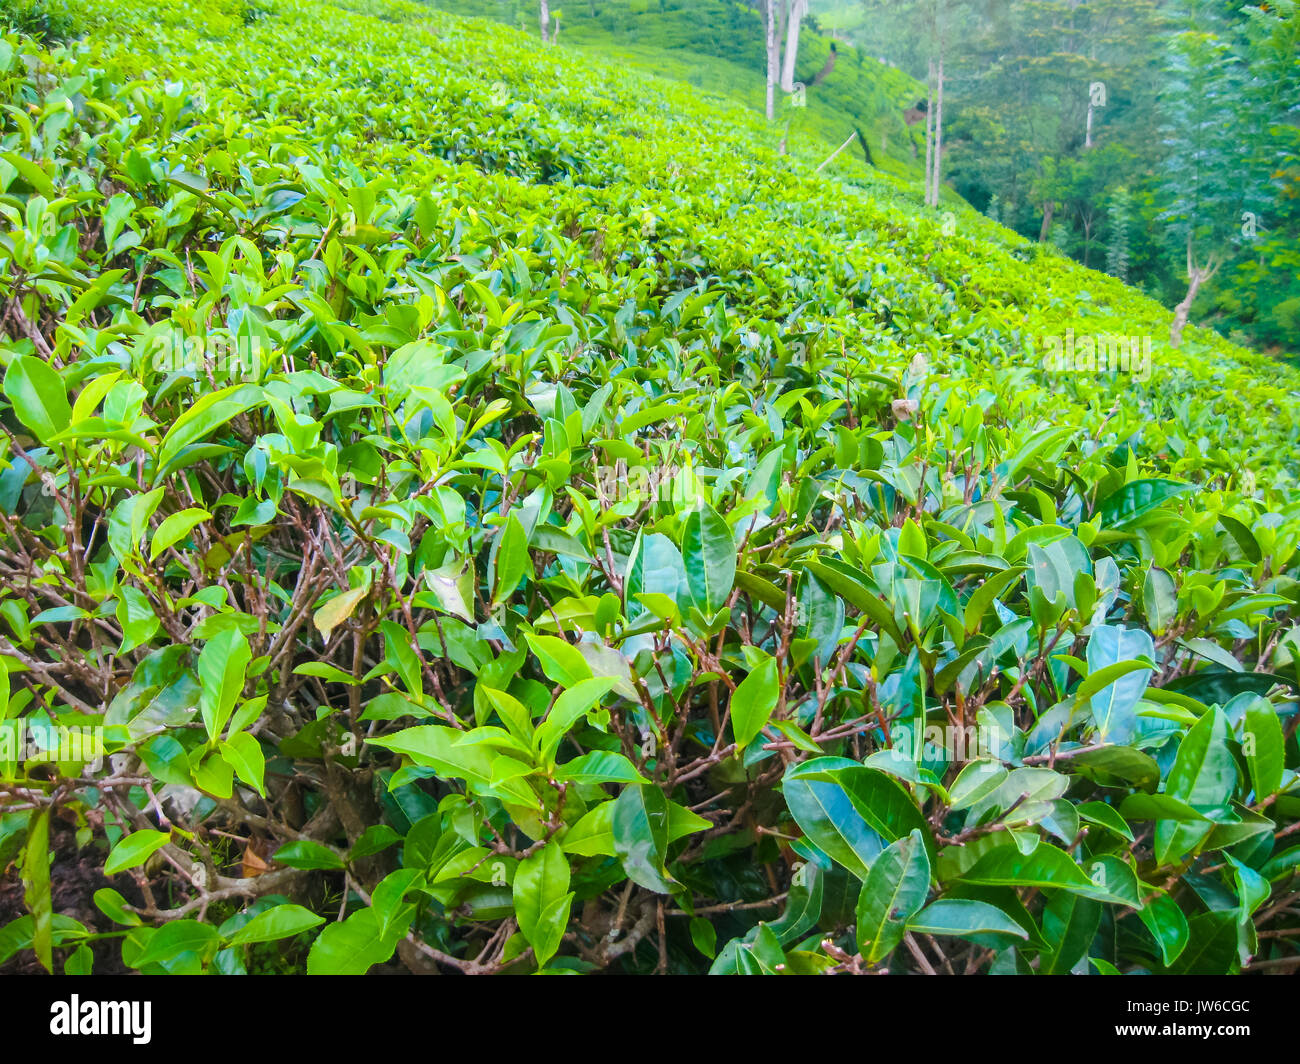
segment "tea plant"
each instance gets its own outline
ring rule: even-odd
[[[1219,972],[1294,968],[1298,664],[1295,374],[1194,327],[1172,353],[1166,312],[1128,287],[1028,245],[966,209],[944,217],[846,157],[818,176],[821,151],[778,157],[752,115],[704,105],[679,88],[540,48],[516,32],[396,2],[69,3],[80,37],[62,46],[11,33],[0,46],[4,455],[0,478],[0,857],[26,908],[0,930],[0,957],[85,972],[109,942],[128,968],[171,973],[276,968],[490,972]],[[1154,336],[1150,374],[1046,371],[1045,342],[1065,334]],[[103,863],[97,923],[56,911],[51,888],[65,834]]]

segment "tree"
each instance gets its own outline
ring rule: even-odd
[[[775,89],[779,79],[780,61],[780,43],[778,23],[778,0],[765,0],[765,28],[767,65],[766,78],[766,118],[770,122],[775,118]]]
[[[961,15],[962,0],[905,0],[885,3],[880,0],[862,0],[866,18],[872,27],[860,44],[879,54],[881,50],[889,50],[903,68],[921,77],[920,66],[923,61],[927,86],[925,152],[926,156],[924,201],[929,206],[937,206],[940,198],[943,146],[943,115],[947,52],[950,24]],[[925,27],[922,34],[908,33],[918,25]]]
[[[1019,0],[1016,4],[949,4],[943,21],[944,103],[939,124],[941,168],[953,185],[974,203],[986,203],[997,193],[1005,223],[1027,235],[1049,240],[1054,223],[1063,219],[1079,236],[1070,244],[1087,255],[1102,201],[1083,201],[1078,193],[1087,185],[1104,195],[1108,187],[1137,180],[1153,163],[1156,144],[1149,100],[1155,92],[1149,54],[1156,27],[1154,0],[1092,0],[1062,4],[1053,0]],[[1093,152],[1122,142],[1131,152],[1107,163],[1125,162],[1124,168],[1097,175],[1070,165],[1087,157],[1090,142]]]
[[[1166,155],[1159,176],[1159,188],[1165,207],[1157,218],[1167,223],[1170,240],[1185,256],[1187,284],[1185,296],[1176,307],[1170,333],[1171,346],[1178,347],[1197,295],[1241,246],[1244,216],[1256,215],[1262,207],[1259,176],[1244,123],[1249,122],[1244,65],[1229,42],[1220,35],[1222,24],[1206,15],[1201,18],[1207,29],[1188,29],[1170,36],[1166,68],[1168,83],[1159,100]],[[1201,13],[1193,5],[1193,19]]]
[[[764,0],[765,36],[767,70],[765,114],[769,122],[775,118],[775,92],[778,84],[785,93],[794,91],[794,77],[801,23],[807,12],[808,0]],[[784,36],[785,42],[783,54],[781,41]]]
[[[549,31],[550,21],[549,4],[548,0],[539,0],[540,4],[539,9],[539,19],[541,39],[543,43],[548,43],[549,39]]]
[[[942,166],[944,78],[944,45],[942,27],[938,35],[938,56],[936,70],[933,139],[934,137],[933,164],[929,205],[938,207],[940,196],[940,181]]]
[[[1256,236],[1250,242],[1251,254],[1235,262],[1230,276],[1225,273],[1216,286],[1216,310],[1225,312],[1226,325],[1245,328],[1259,341],[1295,348],[1300,340],[1300,328],[1296,324],[1296,311],[1300,306],[1300,61],[1300,4],[1293,0],[1274,0],[1270,4],[1244,7],[1244,50],[1248,71],[1246,87],[1250,106],[1242,117],[1249,127],[1248,138],[1254,154],[1253,167],[1267,185],[1270,201],[1255,221]]]
[[[781,73],[781,89],[788,94],[794,91],[794,78],[801,24],[808,8],[808,0],[785,0],[790,5],[787,20],[786,40]]]
[[[943,108],[945,73],[946,16],[950,0],[928,0],[925,15],[928,32],[929,49],[927,86],[926,165],[925,202],[927,206],[937,207],[939,203],[943,144]]]

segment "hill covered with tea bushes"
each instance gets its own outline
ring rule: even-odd
[[[0,46],[0,279],[3,385],[0,533],[0,965],[151,971],[705,971],[1210,972],[1291,970],[1298,799],[1296,373],[1195,327],[1171,350],[1168,311],[1118,282],[1023,241],[970,210],[927,211],[908,188],[810,142],[777,154],[777,134],[747,109],[490,24],[380,0],[53,4],[16,20],[48,38],[9,33]],[[73,898],[59,869],[89,856],[102,873]]]
[[[559,24],[557,43],[564,49],[579,49],[603,64],[624,64],[684,83],[703,105],[738,102],[761,114],[764,110],[765,75],[764,24],[761,8],[736,0],[604,0],[552,9],[552,16]],[[777,116],[781,134],[794,143],[827,140],[824,156],[856,130],[867,136],[872,165],[880,172],[917,183],[924,179],[924,120],[908,125],[904,113],[927,95],[924,83],[823,32],[811,17],[801,24],[794,81],[803,90],[789,95],[778,92]],[[493,0],[462,0],[446,7],[457,15],[492,19],[540,37],[537,5]],[[856,157],[863,154],[859,143],[850,147]]]

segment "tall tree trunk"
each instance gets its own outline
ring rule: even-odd
[[[938,207],[940,201],[940,196],[942,156],[942,130],[943,108],[944,66],[942,37],[937,70],[937,90],[935,108],[935,146],[934,153],[932,206]]]
[[[549,4],[548,0],[540,0],[539,20],[541,39],[543,43],[547,43],[549,39],[548,36],[550,20],[549,8]]]
[[[1040,230],[1039,243],[1045,243],[1050,233],[1052,225],[1055,203],[1049,200],[1043,204],[1043,220]]]
[[[1202,285],[1214,276],[1222,262],[1213,254],[1208,258],[1204,266],[1199,267],[1195,264],[1192,238],[1189,233],[1187,251],[1187,264],[1189,284],[1187,294],[1176,308],[1170,332],[1170,345],[1177,349],[1180,345],[1184,328],[1187,324],[1191,308]]]
[[[787,21],[785,50],[781,75],[781,87],[784,92],[789,93],[793,92],[795,66],[796,64],[801,23],[806,10],[807,0],[791,0]]]
[[[775,118],[775,89],[779,74],[778,64],[777,7],[778,0],[766,0],[766,39],[767,61],[766,92],[766,118],[770,122]]]
[[[1185,298],[1177,305],[1171,326],[1170,335],[1170,345],[1175,348],[1180,347],[1183,331],[1188,321],[1189,314],[1203,280],[1199,271],[1194,271],[1189,278],[1189,286]]]
[[[931,206],[932,169],[933,153],[934,97],[934,83],[935,65],[932,58],[929,63],[927,87],[926,131],[925,138],[926,150],[925,175],[925,206]]]

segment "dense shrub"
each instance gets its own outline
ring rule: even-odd
[[[28,35],[49,43],[65,42],[77,33],[77,24],[58,0],[1,0],[0,5],[0,25],[6,30]]]
[[[968,211],[947,220],[844,166],[828,183],[802,157],[778,158],[745,112],[713,113],[681,91],[541,51],[516,33],[397,4],[266,3],[210,3],[94,4],[85,41],[49,51],[17,35],[0,45],[0,92],[9,106],[0,159],[6,458],[0,472],[1,858],[24,900],[0,934],[0,962],[167,971],[364,971],[383,963],[456,971],[1222,971],[1289,965],[1287,910],[1296,864],[1297,557],[1295,375],[1194,329],[1173,363],[1164,311],[1119,283],[1031,247]],[[1044,372],[1041,339],[1067,331],[1156,335],[1152,376]],[[78,850],[103,868],[92,906],[55,903],[50,876]]]

